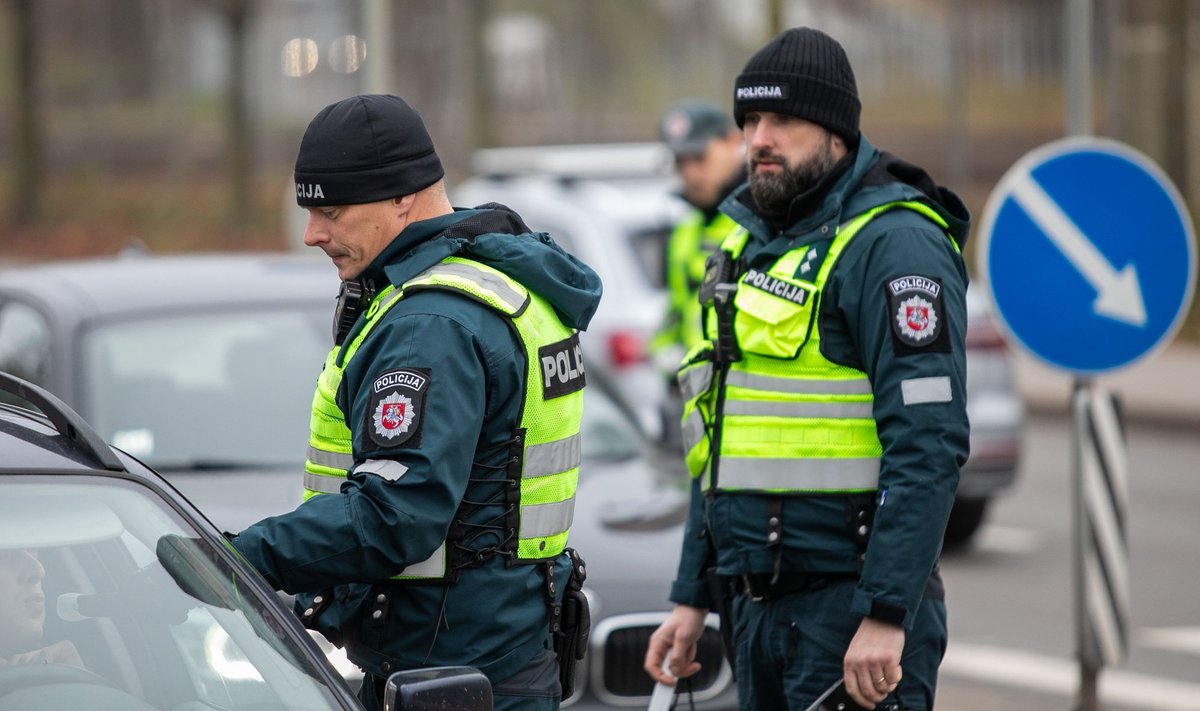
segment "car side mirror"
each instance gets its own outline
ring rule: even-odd
[[[420,709],[456,709],[462,711],[492,711],[493,699],[490,681],[479,671],[470,667],[434,667],[395,672],[388,677],[384,693],[384,711],[408,711]]]

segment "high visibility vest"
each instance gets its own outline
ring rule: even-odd
[[[549,303],[495,268],[467,259],[451,256],[400,286],[389,285],[374,298],[365,315],[365,324],[346,347],[335,346],[328,355],[314,394],[304,481],[304,499],[324,493],[336,493],[354,463],[351,432],[335,398],[345,368],[382,316],[407,294],[420,289],[435,288],[458,291],[497,310],[512,321],[526,352],[526,386],[520,422],[513,439],[513,460],[506,475],[519,481],[519,502],[507,518],[513,540],[507,546],[519,562],[552,559],[564,551],[573,515],[581,452],[580,424],[582,415],[583,366],[577,331],[562,324]],[[402,580],[425,580],[445,578],[454,562],[446,553],[451,547],[445,540],[428,560],[407,567],[392,578]]]
[[[697,291],[705,273],[705,262],[710,253],[717,248],[728,235],[738,229],[738,224],[722,212],[706,223],[702,212],[696,210],[677,224],[668,242],[666,254],[666,284],[670,301],[670,313],[663,329],[655,337],[651,347],[658,349],[680,344],[686,351],[704,340],[704,334],[701,328],[701,308],[697,296]]]
[[[840,255],[864,226],[878,215],[892,209],[913,209],[946,230],[949,226],[933,209],[917,201],[887,203],[857,216],[840,226],[822,263],[811,278],[804,277],[804,264],[815,257],[808,245],[786,252],[766,272],[750,269],[739,275],[734,300],[733,328],[741,358],[722,369],[711,361],[712,342],[696,347],[686,357],[677,377],[685,400],[682,431],[688,469],[694,477],[704,477],[703,490],[714,490],[713,473],[716,469],[715,490],[788,494],[867,492],[878,488],[882,449],[873,414],[873,391],[866,373],[828,360],[820,352],[820,331],[816,323],[821,291]],[[749,236],[743,229],[729,236],[720,246],[734,259],[740,256]],[[705,307],[704,326],[709,339],[717,338],[714,305]],[[720,450],[715,462],[712,457],[712,440],[719,439]]]

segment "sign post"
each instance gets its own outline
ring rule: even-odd
[[[1113,397],[1092,388],[1091,378],[1124,368],[1166,346],[1181,324],[1194,295],[1196,275],[1196,244],[1189,212],[1175,187],[1152,161],[1122,143],[1082,136],[1053,142],[1032,151],[1009,169],[990,196],[981,225],[979,260],[1002,326],[1018,346],[1051,367],[1076,377],[1072,403],[1074,476],[1076,621],[1081,678],[1079,711],[1098,709],[1097,680],[1102,666],[1120,661],[1128,648],[1129,587],[1126,542],[1127,470],[1124,436]]]

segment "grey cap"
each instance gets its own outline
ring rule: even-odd
[[[695,155],[703,153],[712,139],[726,136],[733,128],[733,122],[729,113],[709,102],[693,99],[687,99],[673,106],[665,112],[660,122],[660,136],[669,149],[676,155]]]

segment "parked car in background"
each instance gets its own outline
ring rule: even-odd
[[[39,382],[92,420],[99,437],[156,469],[220,529],[235,532],[264,517],[292,509],[299,503],[311,396],[329,344],[337,279],[329,263],[293,255],[241,255],[139,256],[31,265],[0,273],[0,369]],[[593,602],[590,653],[578,667],[577,694],[565,704],[582,710],[646,706],[653,684],[641,668],[647,637],[667,615],[669,586],[677,564],[686,505],[686,482],[677,457],[660,458],[641,433],[634,410],[604,368],[589,368],[582,430],[583,458],[571,543],[589,564],[585,590]],[[727,709],[735,707],[730,670],[724,662],[714,618],[700,650],[706,668],[690,685],[698,709]],[[345,678],[355,681],[362,673],[321,638],[317,639]]]
[[[632,407],[625,402],[606,371],[589,371],[582,428],[582,463],[570,543],[586,559],[588,576],[584,587],[590,601],[592,624],[588,655],[577,669],[577,693],[562,706],[586,711],[647,706],[655,685],[641,667],[650,634],[663,622],[672,606],[667,598],[678,563],[690,492],[681,460],[658,449],[638,429]],[[716,614],[709,614],[708,627],[700,640],[697,657],[704,669],[678,687],[684,694],[677,708],[688,708],[688,690],[696,710],[736,709],[736,698],[731,669],[724,657]]]
[[[102,438],[166,475],[185,495],[192,496],[213,522],[225,530],[237,531],[260,517],[292,509],[302,500],[298,466],[302,467],[313,387],[331,342],[332,311],[339,282],[330,265],[285,255],[206,255],[134,256],[29,265],[0,272],[0,369],[47,388],[82,414]],[[210,487],[218,479],[225,489]]]
[[[645,432],[673,447],[673,427],[664,424],[659,412],[672,410],[661,371],[647,360],[645,343],[661,322],[666,301],[664,259],[665,243],[674,224],[686,208],[675,194],[669,152],[659,143],[516,147],[480,150],[472,161],[473,176],[450,192],[455,204],[469,206],[494,200],[519,211],[531,228],[549,232],[559,244],[591,265],[601,276],[605,289],[597,317],[584,339],[589,368],[602,367],[612,375],[619,391],[635,405]],[[972,426],[970,459],[963,469],[955,505],[946,532],[946,545],[960,546],[969,542],[982,524],[990,501],[1015,482],[1025,412],[1015,385],[1009,348],[998,330],[984,291],[972,285],[968,291],[968,413]]]
[[[17,571],[18,599],[0,599],[0,644],[7,660],[0,667],[0,711],[114,711],[278,709],[320,711],[361,709],[361,705],[303,628],[264,581],[183,496],[151,470],[129,455],[109,447],[79,415],[46,391],[6,374],[0,374],[0,392],[36,406],[42,413],[0,403],[0,570]],[[428,708],[417,695],[436,694],[457,709],[491,709],[491,691],[485,676],[474,670],[442,669],[434,690],[426,679],[430,672],[402,672],[390,678],[392,703],[407,700],[397,708]]]
[[[681,200],[671,196],[670,153],[659,143],[566,146],[500,148],[477,151],[471,162],[473,176],[449,190],[451,199],[456,206],[470,207],[490,202],[501,203],[517,211],[532,229],[549,233],[559,245],[595,269],[603,281],[603,297],[593,321],[582,337],[588,369],[602,368],[610,372],[624,396],[635,405],[640,425],[654,435],[661,426],[657,406],[665,391],[664,374],[650,361],[649,342],[663,321],[667,300],[664,289],[663,244],[686,209]]]

